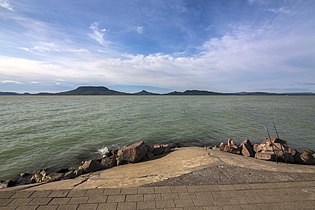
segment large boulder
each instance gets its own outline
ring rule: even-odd
[[[273,152],[259,152],[255,154],[255,158],[263,160],[273,161],[276,160],[277,157],[276,156]]]
[[[171,152],[171,148],[169,144],[155,144],[157,145],[153,145],[153,149],[152,153],[155,155],[158,155]]]
[[[117,163],[116,159],[114,155],[112,155],[112,156],[101,159],[101,160],[100,164],[102,169],[106,169],[114,167],[118,164]]]
[[[64,176],[64,173],[51,173],[49,174],[44,177],[43,177],[42,181],[45,182],[50,182],[57,181],[61,180]]]
[[[249,157],[253,157],[255,156],[255,152],[254,152],[252,144],[249,140],[244,140],[246,141],[243,141],[241,145],[242,151],[243,156]]]
[[[79,170],[82,169],[84,173],[87,173],[96,171],[101,170],[102,167],[101,166],[100,161],[96,160],[90,160],[82,162],[80,166],[79,165]]]
[[[32,183],[32,179],[31,181],[33,175],[28,173],[21,173],[18,179],[17,180],[17,185],[23,185]]]
[[[301,153],[296,155],[296,161],[302,164],[313,165],[315,165],[315,153],[311,150],[305,150]]]
[[[31,178],[31,183],[39,183],[43,182],[46,175],[47,174],[45,170],[43,169],[36,171],[32,177]]]
[[[10,180],[6,181],[0,181],[0,189],[2,189],[14,186],[16,185],[16,181]]]
[[[118,151],[117,165],[123,164],[126,163],[136,163],[140,161],[145,158],[147,151],[147,147],[143,141],[138,141],[128,146],[123,148]]]

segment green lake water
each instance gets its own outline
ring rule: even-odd
[[[272,135],[275,135],[272,122],[276,124],[280,137],[288,141],[289,145],[300,150],[308,148],[315,150],[315,97],[309,96],[0,96],[0,179],[13,178],[21,172],[30,172],[42,168],[58,169],[76,165],[82,160],[99,156],[97,150],[104,147],[114,147],[127,144],[140,139],[148,143],[180,143],[188,145],[199,145],[214,144],[231,137],[237,142],[247,139],[257,143],[268,135],[263,127],[267,124]]]

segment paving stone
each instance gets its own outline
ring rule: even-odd
[[[27,198],[31,196],[34,191],[18,191],[20,192],[16,192],[11,198]]]
[[[140,201],[144,201],[144,195],[126,195],[126,202]]]
[[[13,206],[1,207],[0,205],[0,210],[14,210],[18,207],[17,206]]]
[[[77,204],[72,204],[68,205],[70,204],[65,205],[61,204],[58,208],[58,210],[75,210],[79,207],[78,206]]]
[[[225,210],[241,210],[241,207],[238,205],[228,205],[226,206],[222,206],[222,209]]]
[[[17,206],[19,207],[15,210],[34,210],[38,208],[38,206]]]
[[[136,202],[125,202],[123,203],[118,203],[117,210],[133,210],[137,209],[137,207]]]
[[[87,202],[89,198],[90,197],[72,197],[68,203],[69,204],[82,204]]]
[[[215,198],[224,197],[230,197],[230,194],[226,191],[220,191],[216,192],[212,192],[212,193]]]
[[[70,191],[71,190],[58,190],[56,191],[52,191],[49,195],[48,197],[66,197]]]
[[[123,195],[109,195],[107,199],[107,201],[108,203],[113,202],[124,202],[125,201],[125,197],[127,196]]]
[[[216,206],[221,206],[230,205],[229,198],[225,197],[216,197],[218,198],[213,198],[215,199],[211,200],[213,205]]]
[[[139,187],[138,190],[138,194],[150,194],[154,193],[154,187]]]
[[[223,191],[229,191],[234,190],[236,189],[232,186],[234,185],[217,185],[220,190]]]
[[[164,208],[164,210],[183,210],[183,208],[175,207],[174,208],[172,207],[170,208]]]
[[[35,198],[44,198],[49,196],[49,194],[53,191],[34,191],[30,197]]]
[[[98,195],[94,196],[90,196],[87,202],[88,203],[105,203],[107,200],[108,196],[106,195]]]
[[[203,210],[203,207],[199,207],[193,206],[195,207],[184,207],[183,210]]]
[[[233,205],[236,204],[236,205],[240,204],[244,205],[245,204],[249,204],[249,201],[247,200],[243,197],[230,197],[232,198],[228,198],[230,203]]]
[[[196,192],[195,194],[197,199],[209,199],[207,200],[212,199],[214,198],[214,197],[212,193],[210,192]]]
[[[119,188],[106,188],[108,189],[104,189],[103,195],[119,195],[121,193],[121,189]]]
[[[202,206],[200,207],[207,206],[213,206],[213,205],[210,199],[202,199],[198,198],[200,199],[193,200],[195,206],[200,206],[198,207]]]
[[[156,208],[155,203],[155,201],[146,201],[140,202],[142,201],[138,202],[137,203],[137,209],[154,209]]]
[[[204,185],[201,187],[205,190],[204,191],[208,192],[211,191],[209,192],[216,191],[220,191],[219,187],[216,185]]]
[[[298,209],[314,209],[315,207],[315,201],[298,201],[300,202],[295,202],[295,206],[296,205]]]
[[[67,196],[68,197],[84,197],[85,194],[87,190],[81,190],[73,189],[75,190],[70,190],[70,191]]]
[[[165,201],[156,201],[156,208],[166,208],[175,207],[175,204],[173,200],[167,200]]]
[[[66,204],[70,201],[70,198],[54,198],[50,201],[49,205],[52,205],[59,204],[57,205]]]
[[[144,201],[158,201],[162,200],[161,195],[162,194],[144,194]]]
[[[171,186],[171,192],[174,192],[172,193],[177,192],[187,192],[187,187],[185,186]]]
[[[223,209],[219,206],[205,206],[204,205],[203,210],[221,210]]]
[[[181,200],[190,200],[197,199],[197,198],[195,193],[178,193],[179,196]]]
[[[34,198],[26,205],[47,205],[52,199],[53,198]]]
[[[138,193],[138,189],[136,188],[122,188],[120,193],[123,194],[128,195],[137,194]]]
[[[59,205],[50,205],[46,206],[40,206],[35,210],[54,210],[58,209]]]
[[[0,191],[0,199],[5,198],[9,198],[15,194],[15,192]]]
[[[157,193],[171,193],[171,188],[168,186],[163,186],[161,187],[154,187],[154,192]]]
[[[98,206],[98,204],[80,204],[77,209],[78,210],[96,210]]]
[[[8,205],[13,199],[5,198],[4,199],[0,199],[0,207],[3,207]]]
[[[85,194],[85,196],[93,196],[102,195],[104,191],[104,189],[97,188],[99,189],[88,189]]]
[[[229,197],[247,197],[247,193],[246,195],[245,191],[242,191],[239,190],[235,191],[230,191],[226,192],[229,194]]]
[[[194,202],[191,200],[176,200],[175,202],[175,206],[178,207],[193,207],[194,206]]]
[[[97,210],[116,210],[117,206],[117,203],[100,203],[98,206]]]
[[[176,193],[165,193],[161,194],[161,196],[162,200],[166,201],[167,200],[179,200],[179,195]]]
[[[26,205],[33,199],[31,198],[18,198],[14,199],[12,202],[11,201],[9,205],[12,206]]]
[[[204,191],[203,187],[201,186],[187,186],[187,191],[190,192],[200,192]]]

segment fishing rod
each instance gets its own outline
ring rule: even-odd
[[[269,130],[267,126],[267,123],[265,126],[265,129],[267,132],[270,144],[272,148],[273,152],[276,157],[276,161],[278,165],[278,157],[276,153],[275,154],[274,144],[272,143],[270,135]]]
[[[285,151],[286,150],[284,150],[282,145],[279,146],[281,146],[282,154],[284,155],[282,155],[285,162],[287,163],[287,157]],[[279,134],[278,132],[275,124],[273,120],[273,123],[274,129],[278,139],[280,139]]]

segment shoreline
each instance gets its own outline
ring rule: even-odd
[[[131,164],[127,164],[104,170],[85,174],[73,179],[69,179],[53,182],[24,185],[2,189],[6,191],[23,190],[49,190],[72,189],[115,188],[137,187],[142,186],[187,185],[210,184],[240,184],[268,182],[291,182],[315,180],[315,167],[310,165],[303,165],[279,163],[260,160],[219,151],[218,149],[213,150],[199,147],[186,147],[179,148],[158,159]]]

